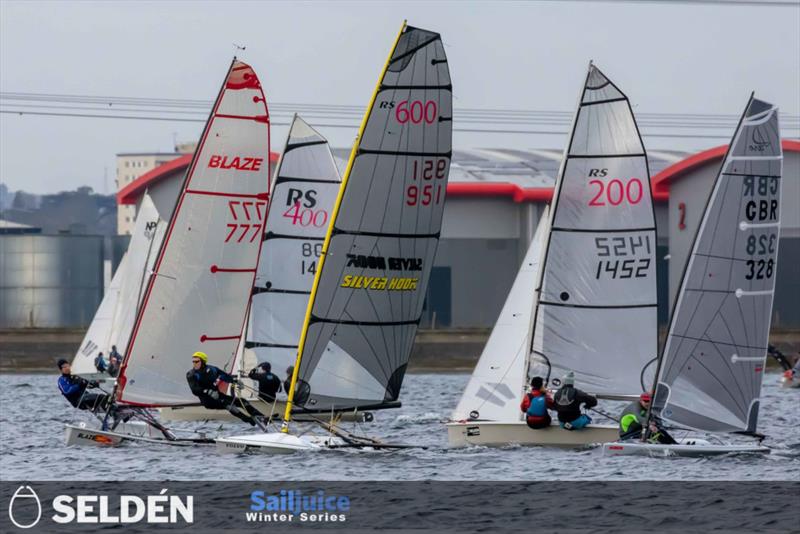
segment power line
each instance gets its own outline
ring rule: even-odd
[[[207,119],[132,116],[120,115],[103,115],[68,113],[18,111],[0,110],[0,114],[30,115],[41,116],[54,116],[84,118],[121,119],[184,122],[204,123]],[[523,130],[468,128],[454,127],[453,132],[470,133],[539,135],[565,135],[570,133],[566,130]],[[642,137],[663,138],[712,139],[729,139],[730,135],[692,134],[653,132],[643,132]],[[357,130],[358,125],[354,124],[315,123],[314,127],[327,128],[340,128]],[[288,126],[292,122],[271,121],[272,126]]]
[[[534,0],[534,1],[555,3],[553,2],[614,3],[647,4],[662,4],[707,5],[732,6],[765,7],[800,7],[800,1],[796,0],[598,0]]]

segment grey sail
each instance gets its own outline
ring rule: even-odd
[[[553,376],[552,384],[558,385],[560,377],[569,370],[575,373],[577,387],[592,393],[613,396],[640,394],[643,369],[657,358],[656,232],[647,158],[628,99],[600,70],[590,64],[570,138],[556,186],[535,320],[529,375]]]
[[[653,410],[664,419],[682,426],[711,432],[756,431],[759,399],[771,319],[779,237],[782,160],[777,107],[751,97],[715,182],[684,273],[664,349]]]
[[[341,180],[327,140],[296,115],[291,125],[286,144],[276,170],[266,222],[266,231],[254,287],[245,347],[255,352],[255,362],[270,362],[275,372],[280,373],[295,361],[300,336],[317,265],[334,203],[339,191]]]
[[[305,338],[301,342],[299,378],[295,402],[311,410],[385,405],[397,400],[421,315],[429,278],[438,243],[451,156],[452,120],[451,80],[440,34],[404,25],[383,71],[351,155],[312,296]]]

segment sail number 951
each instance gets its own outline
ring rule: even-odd
[[[410,206],[415,206],[419,204],[426,206],[433,204],[440,204],[443,199],[443,194],[444,184],[434,180],[442,180],[446,177],[447,160],[443,158],[435,158],[431,159],[414,160],[412,170],[412,181],[417,182],[432,182],[425,184],[418,185],[414,182],[406,187],[406,204]]]

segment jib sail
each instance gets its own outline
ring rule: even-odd
[[[452,122],[452,88],[443,44],[438,33],[404,25],[396,40],[372,98],[351,154],[326,238],[300,344],[294,402],[309,409],[322,410],[374,406],[397,400],[410,356],[439,239],[451,154]]]
[[[452,416],[452,420],[465,420],[516,421],[520,419],[519,405],[527,383],[526,374],[529,353],[532,317],[537,295],[536,288],[539,278],[539,272],[549,221],[549,209],[545,206],[534,236],[501,312],[461,399]]]
[[[154,406],[197,403],[184,378],[194,351],[208,353],[209,363],[230,370],[242,333],[258,262],[266,213],[269,165],[269,122],[266,101],[258,77],[249,65],[233,60],[189,168],[143,301],[126,354],[119,382],[119,401],[127,403]]]
[[[285,147],[278,165],[272,187],[272,198],[267,215],[266,232],[254,288],[245,347],[255,352],[255,362],[270,362],[275,372],[280,373],[296,361],[298,343],[308,305],[308,301],[333,206],[339,191],[341,180],[327,140],[296,115],[290,129]]]
[[[130,337],[148,274],[152,267],[167,224],[161,219],[149,195],[145,193],[141,202],[127,251],[120,262],[98,310],[85,336],[80,349],[74,358],[72,367],[75,374],[90,374],[96,372],[94,361],[98,353],[103,352],[107,361],[112,346],[117,346],[118,351],[124,350]]]
[[[614,395],[638,395],[642,388],[640,376],[644,367],[657,358],[656,232],[647,158],[628,99],[599,69],[590,64],[569,142],[557,181],[535,319],[530,374],[551,377],[551,383],[557,386],[562,375],[569,371],[575,372],[576,386],[594,394]]]
[[[653,408],[662,418],[685,427],[707,431],[756,431],[760,392],[766,357],[776,273],[780,224],[780,204],[782,160],[777,107],[751,97],[715,182],[682,279],[663,355]]]

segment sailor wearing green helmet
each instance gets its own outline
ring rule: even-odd
[[[649,392],[645,392],[640,395],[638,400],[631,403],[624,409],[620,417],[619,424],[619,434],[621,440],[637,439],[641,438],[643,429],[646,423],[651,404],[652,397]],[[676,444],[675,440],[662,428],[656,423],[655,417],[650,424],[650,441],[657,443],[668,444]]]

